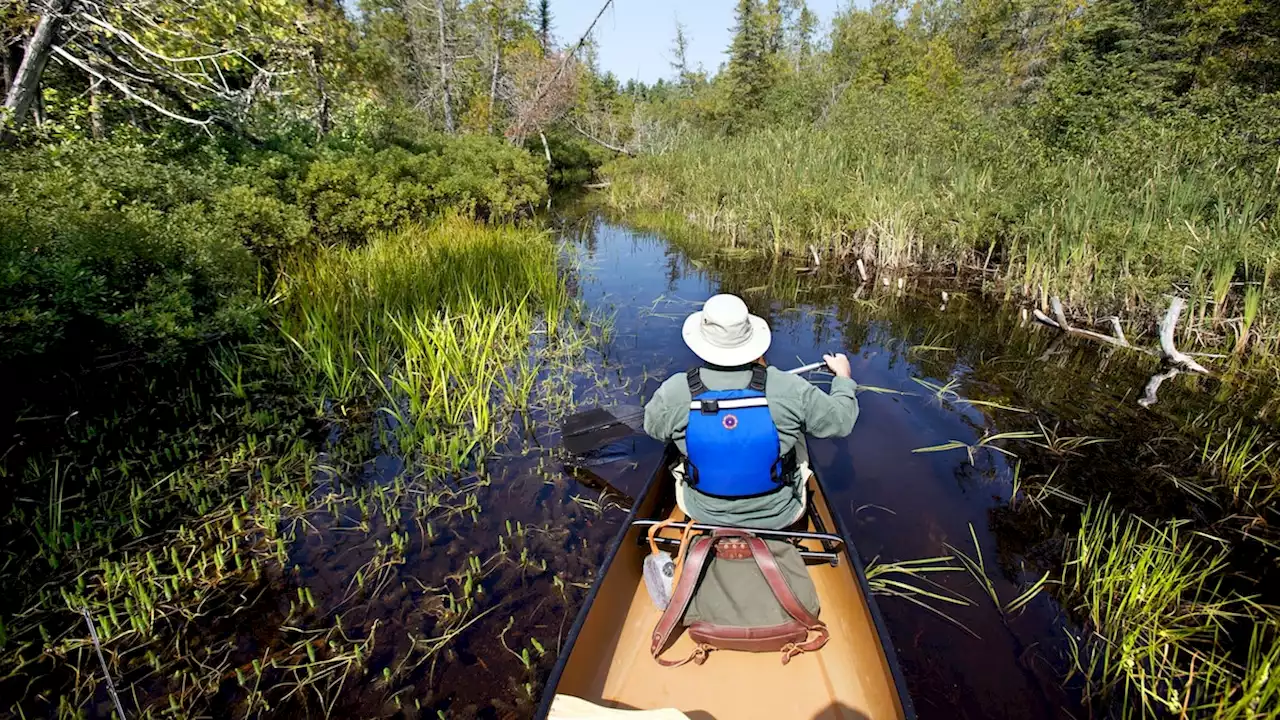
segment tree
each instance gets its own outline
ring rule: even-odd
[[[730,114],[735,121],[741,119],[743,113],[760,109],[764,96],[773,84],[774,67],[769,49],[770,38],[767,24],[756,0],[739,0],[736,11],[736,24],[730,50],[728,81],[731,107]]]
[[[796,15],[796,19],[793,29],[794,40],[792,49],[795,59],[795,65],[797,69],[803,66],[813,54],[813,39],[817,30],[818,18],[808,7],[804,0],[799,0],[798,5],[799,9]]]
[[[766,3],[762,20],[765,40],[766,54],[773,55],[783,50],[783,38],[784,28],[786,24],[781,0],[766,0]]]
[[[537,11],[537,31],[540,46],[544,55],[548,52],[551,46],[552,36],[552,22],[553,18],[550,9],[550,0],[539,0]]]
[[[23,58],[11,80],[7,80],[7,91],[4,104],[6,122],[19,127],[24,123],[38,94],[43,73],[54,50],[56,41],[65,21],[65,16],[71,5],[71,0],[51,0],[42,10],[39,21],[27,45]]]
[[[439,44],[438,49],[438,55],[440,72],[441,92],[445,130],[449,134],[455,133],[449,82],[449,46],[446,40],[446,14],[443,0],[435,0]]]
[[[86,85],[106,90],[169,119],[199,126],[240,124],[259,101],[301,93],[328,96],[328,83],[317,82],[329,61],[326,56],[342,55],[349,36],[342,30],[347,20],[334,0],[287,2],[272,0],[40,0],[31,4],[41,17],[25,46],[22,62],[4,97],[8,122],[17,127],[27,120],[49,63],[57,63],[69,73],[86,79]]]
[[[670,64],[676,75],[677,81],[681,87],[688,87],[692,85],[693,76],[688,64],[687,54],[689,43],[683,24],[677,19],[675,25],[675,35],[671,49],[672,59]]]

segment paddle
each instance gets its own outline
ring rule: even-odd
[[[640,430],[639,423],[643,420],[644,409],[638,406],[623,405],[610,409],[597,407],[568,417],[562,425],[562,439],[564,447],[572,454],[582,455],[605,446],[612,442],[626,437]],[[826,362],[817,362],[786,371],[790,374],[800,374],[812,371],[825,366]]]

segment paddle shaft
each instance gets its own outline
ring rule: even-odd
[[[567,429],[573,427],[572,432],[566,432],[562,435],[568,450],[569,445],[575,446],[577,450],[570,450],[578,454],[601,447],[630,433],[621,431],[617,426],[624,425],[643,417],[643,408],[637,408],[619,416],[608,412],[601,407],[567,418],[562,426]],[[816,362],[785,371],[789,374],[801,374],[815,370],[825,366],[826,362]],[[583,418],[589,414],[608,416],[591,423],[576,428],[575,418]],[[582,436],[595,432],[600,432],[607,430],[611,432],[603,432],[598,443],[588,439],[577,440]]]

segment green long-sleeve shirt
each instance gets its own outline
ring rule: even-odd
[[[796,448],[798,462],[807,465],[808,457],[804,439],[805,433],[820,438],[846,436],[850,433],[858,414],[855,381],[846,378],[834,377],[828,395],[803,378],[769,366],[766,385],[770,413],[778,432],[781,454]],[[801,478],[798,473],[792,482],[778,491],[764,496],[731,500],[707,496],[686,485],[682,488],[685,507],[691,516],[702,522],[777,530],[790,523],[802,508]],[[687,454],[685,437],[691,400],[686,375],[681,373],[666,379],[645,407],[644,428],[648,435],[662,442],[675,442],[682,454]],[[745,389],[750,381],[750,370],[723,370],[702,368],[701,379],[709,390]]]

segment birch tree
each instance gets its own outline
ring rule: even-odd
[[[327,58],[343,53],[345,16],[335,0],[31,0],[30,9],[39,19],[23,45],[22,61],[5,92],[6,124],[17,128],[27,121],[49,64],[53,63],[85,78],[96,93],[107,91],[168,119],[197,126],[232,125],[243,121],[256,102],[272,98],[293,98],[303,91],[319,95],[317,113],[321,125],[327,124],[329,86],[322,74],[332,69]]]

